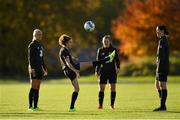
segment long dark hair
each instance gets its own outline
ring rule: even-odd
[[[165,36],[166,35],[169,35],[169,31],[168,33],[166,26],[162,25],[158,25],[160,26],[157,26],[159,30],[164,31]]]

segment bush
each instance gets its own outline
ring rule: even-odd
[[[174,57],[170,59],[170,75],[180,75],[180,58],[176,58]]]
[[[134,59],[129,61],[123,62],[121,64],[121,69],[119,75],[124,76],[153,76],[155,75],[156,67],[156,62],[155,58],[153,58],[149,57],[149,58],[138,59]],[[180,58],[175,57],[171,57],[170,60],[170,70],[169,75],[180,75]]]

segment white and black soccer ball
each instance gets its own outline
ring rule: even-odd
[[[95,29],[95,25],[93,21],[86,21],[84,25],[84,29],[87,31],[93,31]]]

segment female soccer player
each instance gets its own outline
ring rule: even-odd
[[[166,111],[167,107],[166,109],[166,105],[165,102],[166,104],[167,92],[167,88],[166,84],[167,80],[167,76],[169,71],[169,48],[168,41],[167,36],[168,38],[168,32],[165,26],[161,25],[156,27],[156,32],[158,39],[159,37],[159,42],[157,50],[157,61],[156,59],[157,63],[156,76],[155,86],[158,91],[161,102],[160,103],[160,107],[159,107],[153,110],[156,111]]]
[[[72,94],[71,102],[69,112],[75,112],[76,110],[74,106],[75,106],[76,98],[77,100],[79,89],[79,85],[78,80],[77,78],[81,75],[79,74],[80,70],[80,63],[76,64],[73,62],[72,57],[69,51],[70,48],[72,48],[73,42],[72,38],[67,35],[63,34],[64,35],[61,35],[59,39],[59,43],[61,47],[59,54],[60,60],[62,67],[63,70],[65,75],[70,79],[74,88],[74,92]],[[112,61],[114,58],[115,52],[112,51],[112,53],[104,59],[98,61],[88,62],[85,63],[89,64],[93,64],[91,65],[96,66],[104,62],[112,62]]]
[[[98,49],[97,56],[97,60],[102,59],[106,56],[110,54],[113,51],[115,51],[115,57],[113,61],[111,62],[106,62],[101,65],[98,65],[96,68],[96,72],[94,73],[98,76],[99,80],[99,107],[97,108],[102,109],[103,109],[103,103],[104,95],[105,85],[107,84],[107,80],[109,80],[110,85],[111,89],[111,103],[110,108],[113,109],[114,109],[114,104],[116,96],[116,90],[117,74],[120,68],[120,61],[117,50],[111,45],[111,36],[109,35],[105,35],[102,40],[103,47],[102,45],[102,47]]]
[[[28,57],[29,65],[28,69],[29,69],[30,80],[31,88],[29,92],[29,111],[34,111],[41,110],[38,107],[38,102],[39,94],[40,84],[43,77],[47,75],[47,71],[46,67],[44,63],[43,56],[43,47],[40,42],[40,41],[42,38],[42,31],[38,29],[35,29],[33,32],[33,39],[31,43],[29,44],[28,49]],[[32,105],[34,102],[34,106]]]

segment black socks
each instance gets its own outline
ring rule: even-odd
[[[116,92],[111,92],[111,106],[114,106],[114,104],[116,96]]]
[[[159,96],[160,100],[161,98],[161,90],[158,90]]]
[[[103,105],[104,96],[104,92],[99,92],[98,99],[99,97],[99,106],[102,107]]]
[[[34,108],[37,108],[39,95],[39,90],[35,90],[34,93]]]
[[[161,107],[166,107],[165,102],[166,104],[167,94],[167,89],[162,89],[161,92]]]
[[[39,95],[39,90],[38,90],[31,88],[29,94],[29,108],[32,108],[33,101],[34,103],[34,108],[37,108]]]
[[[29,108],[32,108],[32,104],[34,99],[34,89],[32,87],[29,92]]]
[[[102,107],[103,105],[104,96],[104,92],[99,92],[99,97],[98,95],[99,99],[99,106]],[[114,104],[116,96],[116,92],[111,92],[111,106],[114,106]]]
[[[73,109],[77,98],[78,96],[78,92],[73,92],[71,102],[70,109]]]

